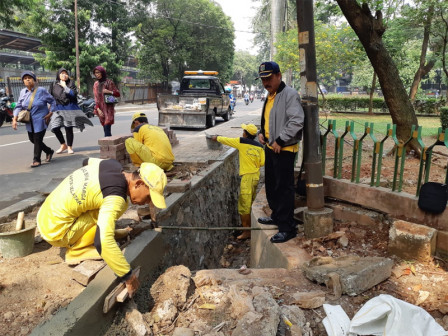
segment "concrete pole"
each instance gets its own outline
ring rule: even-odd
[[[271,0],[271,30],[270,53],[270,60],[273,60],[276,53],[276,49],[274,45],[276,41],[276,37],[278,33],[282,32],[283,24],[284,26],[285,12],[285,0]]]
[[[78,27],[78,17],[77,4],[77,0],[74,0],[74,6],[75,26],[75,44],[76,64],[76,82],[78,91],[80,94],[80,74],[79,55],[79,46]]]
[[[301,95],[303,108],[305,113],[304,142],[304,167],[306,174],[307,209],[304,213],[305,235],[309,238],[325,236],[333,231],[332,210],[324,208],[324,197],[320,140],[318,100],[315,45],[313,13],[313,0],[296,0],[297,10],[300,70]]]

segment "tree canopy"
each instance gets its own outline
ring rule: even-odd
[[[215,70],[219,71],[221,79],[225,81],[229,80],[232,74],[234,29],[231,20],[223,12],[221,7],[213,2],[206,0],[192,0],[187,2],[180,0],[154,0],[147,10],[147,17],[137,26],[136,35],[139,47],[138,57],[140,66],[144,74],[155,80],[166,82],[175,79],[181,79],[185,70]]]

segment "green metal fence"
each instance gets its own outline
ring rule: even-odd
[[[422,139],[422,126],[412,126],[410,137],[405,142],[399,141],[396,135],[396,125],[387,124],[387,129],[382,138],[377,138],[374,132],[374,123],[365,122],[363,135],[358,138],[354,131],[354,121],[346,121],[345,128],[340,135],[336,129],[336,120],[328,120],[328,126],[325,132],[321,134],[322,159],[323,165],[322,164],[323,175],[326,175],[327,144],[329,135],[334,137],[333,177],[338,179],[342,179],[342,174],[344,146],[349,143],[344,139],[348,134],[351,138],[352,143],[351,166],[351,182],[360,183],[361,166],[363,158],[362,155],[364,142],[370,139],[373,145],[370,180],[370,186],[375,187],[380,187],[383,154],[385,141],[389,138],[393,140],[395,148],[394,168],[391,189],[398,192],[402,191],[406,157],[406,150],[412,140],[417,142],[421,151],[421,155],[417,183],[416,194],[418,197],[421,185],[429,181],[432,159],[433,149],[437,146],[444,146],[448,148],[448,128],[445,129],[439,128],[437,139],[432,145],[425,146]],[[447,163],[446,172],[445,183],[448,183],[448,165]]]

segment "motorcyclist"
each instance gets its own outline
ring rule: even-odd
[[[252,92],[249,97],[250,102],[252,103],[254,99],[254,96]]]
[[[245,104],[248,105],[249,103],[249,94],[246,92],[245,91],[244,98]]]

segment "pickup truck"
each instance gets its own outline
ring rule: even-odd
[[[215,119],[217,116],[222,117],[225,122],[229,120],[233,112],[230,105],[229,93],[227,93],[216,75],[219,73],[215,71],[185,71],[185,75],[182,79],[178,94],[171,95],[161,94],[157,95],[158,119],[158,126],[194,128],[207,128],[215,126]]]

